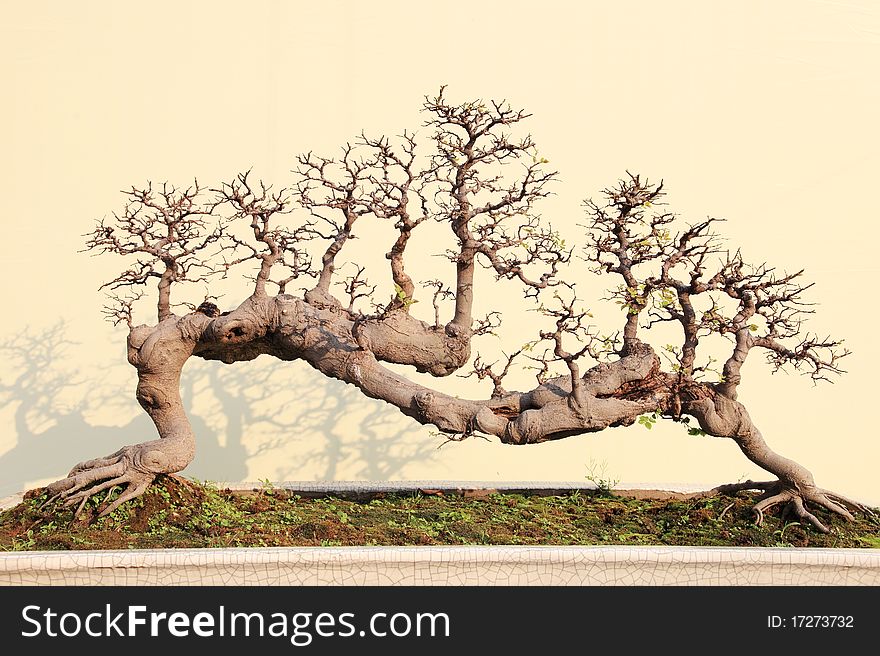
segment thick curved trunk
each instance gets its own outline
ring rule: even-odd
[[[156,425],[159,439],[127,447],[108,457],[79,464],[68,477],[50,486],[50,491],[70,503],[83,502],[98,491],[122,484],[129,486],[121,496],[102,510],[102,515],[113,511],[119,504],[142,493],[157,474],[183,470],[194,457],[195,439],[179,394],[180,373],[191,355],[231,363],[269,354],[284,360],[302,359],[323,374],[358,387],[367,396],[385,401],[422,424],[432,424],[450,435],[467,435],[476,432],[492,435],[509,444],[532,444],[634,423],[641,414],[658,411],[670,417],[682,413],[693,415],[708,434],[734,439],[751,462],[779,477],[774,497],[756,507],[757,513],[781,501],[791,501],[798,514],[824,529],[820,522],[803,508],[803,500],[811,500],[849,517],[844,505],[850,501],[817,488],[808,469],[770,449],[742,405],[708,385],[692,383],[676,392],[680,378],[660,371],[658,358],[650,347],[633,338],[619,361],[596,365],[582,376],[577,395],[572,393],[571,376],[558,377],[528,392],[515,392],[487,400],[462,399],[435,391],[390,371],[380,360],[399,362],[405,350],[389,338],[384,349],[371,349],[357,323],[338,307],[315,304],[284,294],[274,297],[254,295],[233,312],[213,319],[196,312],[182,317],[172,315],[154,327],[140,326],[132,329],[128,341],[128,359],[138,372],[137,399]],[[384,325],[378,320],[371,330],[392,332],[416,321],[403,314]],[[437,343],[426,340],[421,356],[429,359]],[[420,321],[415,334],[408,334],[409,343],[419,338]],[[765,483],[753,485],[767,490]]]
[[[776,476],[778,480],[758,483],[750,481],[740,484],[722,486],[717,490],[728,492],[743,489],[762,489],[767,493],[754,507],[759,525],[763,520],[764,512],[777,505],[783,504],[800,519],[808,522],[825,533],[829,529],[813,514],[806,509],[805,500],[848,518],[853,518],[846,506],[859,510],[865,510],[861,505],[836,493],[817,487],[812,473],[800,464],[773,451],[767,444],[743,405],[714,387],[696,387],[685,391],[685,400],[682,404],[682,411],[696,418],[702,429],[711,435],[733,439],[747,458],[760,467]]]
[[[132,330],[128,339],[128,360],[138,371],[137,399],[155,424],[159,439],[125,447],[107,457],[83,462],[74,467],[67,477],[48,486],[49,494],[65,498],[68,505],[80,502],[80,510],[91,495],[118,485],[126,485],[124,492],[111,503],[102,508],[100,515],[107,515],[124,502],[141,494],[158,475],[179,472],[191,462],[195,454],[195,437],[180,396],[180,377],[183,366],[192,353],[209,321],[204,315],[192,314],[182,318],[172,315],[153,327],[140,326]]]
[[[136,398],[155,424],[160,441],[149,443],[155,450],[144,449],[136,453],[145,470],[152,473],[174,473],[186,467],[195,455],[195,437],[180,396],[180,379],[183,366],[192,354],[209,320],[202,314],[192,314],[182,318],[174,317],[161,323],[153,329],[136,328],[130,333],[128,341],[128,359],[138,371]]]
[[[731,438],[736,442],[746,457],[755,464],[777,476],[780,480],[791,486],[804,487],[814,486],[813,476],[807,469],[795,462],[778,454],[767,445],[761,433],[754,424],[744,406],[740,403],[720,393],[716,393],[710,388],[702,388],[702,394],[709,395],[686,400],[681,407],[684,412],[696,418],[704,431],[714,436]],[[690,394],[696,393],[692,388]]]
[[[609,426],[633,423],[639,415],[663,405],[669,393],[656,388],[636,400],[613,397],[613,393],[625,385],[657,373],[657,359],[649,347],[642,346],[614,363],[599,365],[584,376],[586,394],[582,402],[574,403],[568,378],[554,379],[529,392],[509,394],[500,399],[481,401],[461,399],[435,391],[396,374],[379,362],[387,352],[370,350],[353,332],[355,324],[342,313],[316,307],[291,296],[281,295],[264,303],[257,313],[252,303],[212,322],[194,353],[200,357],[225,361],[251,359],[260,353],[270,353],[286,360],[302,359],[324,374],[356,386],[367,396],[385,401],[421,423],[434,425],[448,433],[467,433],[478,430],[514,444],[537,443],[577,433],[601,430]],[[390,362],[400,362],[398,357],[387,357]]]

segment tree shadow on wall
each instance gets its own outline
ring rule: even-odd
[[[311,477],[318,480],[338,480],[342,478],[353,478],[359,480],[382,481],[406,478],[406,468],[416,462],[424,463],[436,458],[438,441],[425,436],[425,428],[385,403],[366,397],[355,387],[334,379],[326,379],[303,363],[289,363],[298,365],[300,381],[296,393],[306,408],[298,415],[297,430],[321,435],[321,442],[308,447],[295,462],[280,462],[273,477],[277,480],[295,480],[305,478],[298,472],[315,472]]]
[[[362,480],[385,480],[397,477],[406,465],[432,457],[437,444],[419,437],[420,427],[384,404],[364,397],[355,389],[336,380],[327,379],[300,362],[266,361],[230,365],[193,359],[185,367],[181,381],[181,395],[196,436],[196,458],[183,474],[209,480],[238,481],[247,478],[249,458],[277,459],[274,480],[311,478],[332,481],[341,463],[347,460]],[[16,445],[0,456],[0,496],[18,492],[32,480],[62,477],[77,462],[111,453],[126,445],[156,438],[155,426],[134,401],[135,371],[125,389],[110,389],[94,371],[84,372],[67,363],[67,354],[76,343],[69,340],[64,320],[40,333],[27,331],[0,344],[0,355],[6,362],[7,375],[0,379],[0,409],[12,407],[12,425],[2,426],[5,436],[12,430],[16,437]],[[134,417],[122,425],[103,425],[87,418],[96,409],[119,408],[121,415]],[[354,407],[365,415],[354,431],[345,427]],[[322,436],[316,443],[303,443],[302,435],[310,433]],[[209,410],[190,411],[196,400]]]

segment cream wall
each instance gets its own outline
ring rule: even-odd
[[[880,504],[875,468],[880,456],[874,393],[880,357],[874,333],[879,212],[873,197],[880,168],[880,8],[875,2],[755,1],[736,2],[384,2],[7,3],[0,33],[2,116],[0,277],[5,308],[0,339],[0,496],[63,474],[74,463],[152,437],[152,428],[133,399],[134,373],[124,360],[124,333],[101,320],[98,287],[121,263],[76,253],[94,220],[121,207],[119,190],[149,180],[215,184],[246,168],[279,185],[289,183],[294,154],[308,149],[327,154],[361,131],[392,134],[419,126],[421,98],[446,83],[453,99],[506,98],[534,113],[528,128],[563,179],[542,213],[574,240],[582,202],[629,169],[666,182],[671,206],[686,217],[722,216],[730,245],[788,270],[806,267],[819,308],[811,329],[844,337],[853,353],[839,382],[814,388],[806,378],[770,374],[758,357],[746,366],[742,398],[773,447],[811,468],[821,485]],[[437,449],[439,438],[341,384],[317,378],[307,367],[261,360],[229,367],[193,361],[185,371],[184,392],[199,438],[199,452],[189,474],[213,480],[298,479],[583,479],[592,460],[625,483],[670,482],[711,485],[759,474],[729,441],[688,437],[675,425],[615,430],[540,446],[508,447],[477,439]],[[534,331],[530,318],[517,319],[517,292],[486,280],[476,297],[483,310],[505,310],[511,349]],[[381,267],[389,233],[380,227],[362,232],[358,251]],[[440,259],[423,256],[410,263],[417,280],[449,273]],[[470,379],[452,378],[438,384],[461,395],[488,393]],[[618,312],[603,307],[599,318],[608,329],[617,328]],[[498,343],[476,346],[490,354]],[[223,298],[231,306],[241,292]]]

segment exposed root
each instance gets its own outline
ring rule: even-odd
[[[766,513],[778,506],[783,507],[783,517],[791,513],[800,520],[807,522],[823,533],[831,532],[807,507],[807,502],[826,509],[845,518],[849,521],[854,521],[852,510],[873,516],[873,512],[863,505],[836,493],[815,487],[801,487],[785,483],[781,481],[761,482],[745,481],[747,482],[718,486],[710,492],[728,494],[746,490],[761,490],[765,492],[753,507],[756,525],[761,527]]]
[[[756,481],[746,480],[748,481],[721,485],[710,490],[708,494],[712,495],[725,494],[733,494],[740,491],[749,490],[768,490],[773,488],[778,485],[778,481],[754,482]]]
[[[94,459],[80,463],[71,470],[67,477],[51,484],[47,488],[50,497],[43,505],[59,502],[68,507],[79,504],[74,516],[79,517],[90,498],[106,489],[109,493],[99,508],[98,518],[111,514],[122,504],[143,494],[155,478],[156,474],[139,465],[143,460],[141,451],[145,445],[135,445],[126,447],[107,457]],[[116,486],[125,486],[121,494],[113,502],[108,502],[113,490]]]
[[[719,523],[724,517],[729,510],[734,507],[735,504],[736,503],[732,502],[726,506],[719,515],[718,519]]]

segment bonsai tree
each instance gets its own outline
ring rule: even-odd
[[[689,432],[733,439],[747,458],[773,475],[775,480],[723,486],[717,490],[757,489],[765,492],[754,507],[758,524],[769,509],[782,505],[823,532],[828,530],[809,509],[818,505],[849,519],[860,504],[817,486],[808,469],[770,449],[737,396],[744,362],[758,353],[775,369],[791,366],[819,381],[841,372],[842,342],[802,332],[802,320],[812,311],[803,299],[802,272],[780,274],[766,264],[749,264],[738,251],[725,251],[715,234],[716,218],[686,225],[665,208],[663,187],[631,173],[585,204],[584,248],[572,249],[534,210],[558,176],[539,155],[531,136],[514,136],[528,114],[503,102],[449,102],[444,89],[423,102],[430,152],[420,152],[413,132],[394,138],[361,136],[333,159],[309,153],[298,156],[293,185],[276,190],[244,173],[215,188],[132,187],[123,209],[88,234],[87,250],[124,256],[128,267],[103,287],[109,289],[108,319],[128,325],[128,359],[138,372],[137,399],[156,425],[158,438],[76,465],[67,477],[48,486],[53,497],[73,506],[106,489],[124,485],[123,493],[100,509],[103,516],[145,491],[157,475],[182,471],[194,457],[195,439],[178,391],[181,371],[190,356],[232,364],[266,354],[285,360],[303,359],[320,374],[338,379],[459,441],[472,435],[493,436],[506,444],[529,445],[641,422],[649,426],[660,417],[686,424]],[[479,263],[501,279],[521,284],[525,305],[546,315],[546,325],[533,340],[492,364],[471,355],[473,340],[498,328],[500,314],[475,315],[475,270]],[[369,231],[371,222],[389,222],[397,235],[386,254],[394,293],[378,300],[360,265],[343,278],[341,254],[357,231]],[[435,279],[417,285],[406,271],[407,247],[415,231],[429,220],[448,225],[450,285]],[[242,270],[251,276],[254,291],[234,309],[222,313],[212,297],[176,313],[171,293],[182,285]],[[589,272],[609,278],[610,296],[622,310],[618,333],[600,334],[578,296],[575,279]],[[462,399],[430,388],[430,379],[462,370],[470,362],[475,376],[492,384],[487,399]],[[155,283],[156,324],[134,326],[132,305]],[[537,369],[534,388],[509,392],[502,383],[515,364]],[[730,340],[719,372],[700,347],[711,335]],[[409,366],[422,377],[406,378],[385,364]],[[653,348],[647,336],[675,334],[671,342]],[[423,319],[413,311],[416,302],[429,309]],[[288,293],[296,284],[304,293]]]

